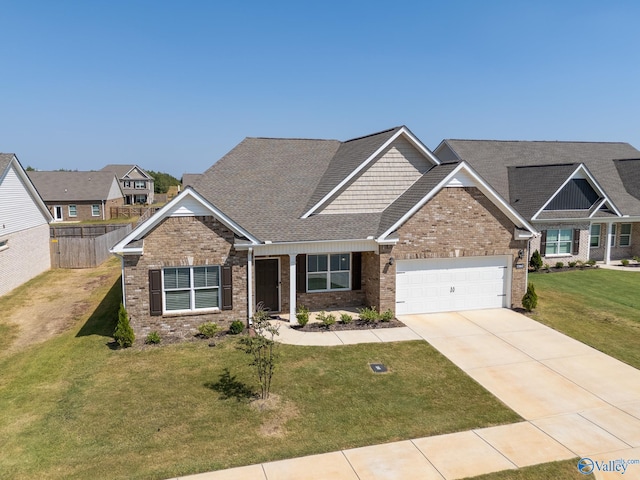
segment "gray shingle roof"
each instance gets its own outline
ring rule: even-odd
[[[400,127],[345,142],[334,140],[247,138],[211,167],[191,185],[197,191],[223,212],[260,240],[274,242],[353,239],[362,239],[377,235],[382,226],[390,226],[412,206],[410,199],[425,196],[431,184],[436,186],[436,170],[432,169],[410,189],[410,193],[394,202],[389,212],[358,214],[317,214],[304,219],[299,218],[304,214],[398,131]]]
[[[101,171],[113,172],[118,178],[118,179],[122,179],[129,172],[133,169],[136,168],[145,174],[151,176],[147,172],[137,165],[133,164],[109,164],[102,168]]]
[[[194,185],[198,179],[203,175],[201,174],[192,174],[186,173],[182,175],[181,183],[183,186]]]
[[[640,200],[626,190],[614,160],[633,159],[640,159],[640,152],[628,143],[604,142],[560,142],[524,141],[465,140],[446,140],[445,144],[452,148],[460,159],[466,161],[503,196],[513,205],[514,200],[510,192],[508,167],[562,164],[574,164],[583,163],[613,202],[625,215],[640,216]],[[542,196],[546,190],[544,177],[533,178],[529,180],[539,188]]]
[[[105,200],[109,199],[109,192],[114,182],[118,183],[113,172],[103,171],[82,172],[76,171],[30,171],[26,172],[36,188],[38,192],[45,202],[62,201],[92,201]]]
[[[0,153],[0,173],[4,172],[6,168],[7,168],[14,156],[14,154],[12,153]]]

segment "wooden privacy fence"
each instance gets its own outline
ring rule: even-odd
[[[123,223],[121,224],[105,224],[87,225],[83,224],[73,225],[50,225],[50,238],[73,237],[78,237],[82,238],[89,237],[95,237],[103,235],[112,231],[118,230],[127,226],[128,224]]]
[[[154,213],[156,211],[156,207],[144,206],[124,205],[126,206],[122,206],[110,207],[110,214],[112,219],[119,218],[129,218],[140,217],[144,215],[148,210],[152,210],[150,214]]]
[[[56,238],[50,238],[50,244],[52,268],[91,268],[99,265],[111,256],[108,250],[128,234],[132,229],[132,225],[128,224],[116,230],[113,230],[98,236],[89,237],[71,236],[60,236]]]

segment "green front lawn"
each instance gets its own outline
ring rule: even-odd
[[[212,348],[206,341],[113,351],[108,345],[114,327],[120,296],[120,282],[111,277],[109,283],[93,292],[90,308],[74,329],[18,353],[0,355],[0,476],[13,479],[54,478],[160,479],[254,463],[519,421],[521,419],[424,342],[326,347],[282,346],[282,364],[276,373],[272,389],[279,400],[274,409],[259,411],[247,398],[257,386],[245,354],[235,348],[237,339],[231,337]],[[367,364],[371,362],[382,362],[391,370],[389,374],[373,374]],[[29,287],[18,291],[28,299]],[[4,310],[6,298],[0,298],[0,311]],[[11,296],[14,307],[20,300]]]
[[[529,279],[535,286],[538,297],[538,306],[532,315],[534,319],[635,367],[640,369],[640,273],[599,269],[588,269],[558,273],[538,273],[529,275]]]
[[[543,479],[576,480],[594,477],[591,475],[587,476],[579,472],[577,466],[579,458],[574,459],[547,463],[533,466],[525,467],[515,470],[506,470],[494,473],[473,477],[468,480],[538,480]]]

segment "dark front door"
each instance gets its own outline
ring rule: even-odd
[[[256,261],[255,273],[256,293],[256,304],[263,303],[265,309],[274,312],[280,311],[279,298],[279,263],[278,259],[261,259]]]

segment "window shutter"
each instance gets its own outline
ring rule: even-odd
[[[222,310],[232,310],[233,306],[232,301],[232,266],[222,266]]]
[[[304,254],[300,254],[296,256],[296,287],[297,293],[306,293],[306,276],[307,256]]]
[[[577,255],[579,254],[580,242],[580,229],[574,229],[573,234],[573,249],[572,253],[573,255]]]
[[[158,316],[162,315],[162,281],[161,270],[149,270],[149,284],[150,306],[150,316]]]
[[[362,255],[361,252],[352,252],[352,290],[359,290],[362,288],[361,281],[362,259]]]
[[[541,241],[540,252],[542,256],[546,255],[546,247],[547,231],[545,230],[543,230],[541,234]]]

